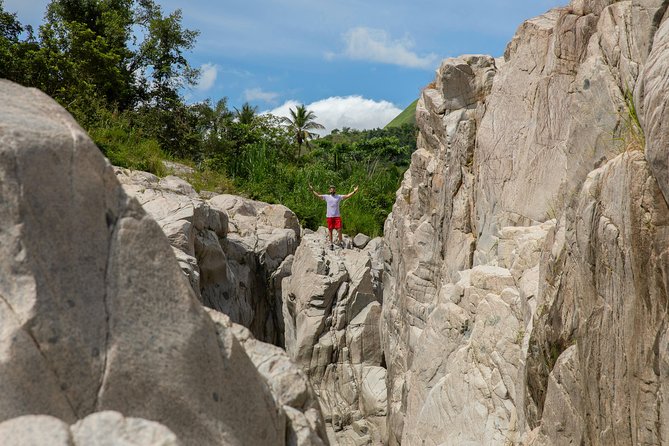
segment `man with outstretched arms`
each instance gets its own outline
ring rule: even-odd
[[[340,213],[340,202],[353,196],[358,190],[358,186],[355,186],[354,190],[348,194],[344,195],[340,195],[336,194],[336,189],[334,185],[330,185],[328,194],[320,194],[316,192],[311,184],[308,185],[311,191],[316,197],[325,201],[327,205],[327,210],[326,215],[329,234],[330,249],[334,249],[332,231],[336,228],[338,235],[338,242],[339,246],[342,246],[342,225]]]

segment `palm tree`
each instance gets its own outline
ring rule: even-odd
[[[304,143],[309,148],[309,140],[319,136],[315,133],[311,132],[311,130],[322,129],[326,128],[322,124],[315,122],[316,116],[313,111],[308,111],[304,105],[298,105],[295,110],[289,109],[291,117],[282,117],[282,123],[288,127],[294,136],[297,147],[297,155]]]
[[[252,124],[255,120],[256,115],[257,111],[257,106],[252,106],[247,102],[242,105],[241,111],[234,106],[235,112],[235,116],[239,123],[243,124],[248,125]]]

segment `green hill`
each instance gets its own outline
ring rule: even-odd
[[[417,99],[413,102],[404,110],[389,123],[385,127],[386,129],[392,127],[399,127],[407,123],[411,124],[415,124],[416,107],[418,100]]]

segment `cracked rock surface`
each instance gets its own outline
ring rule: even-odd
[[[667,124],[669,15],[666,0],[577,0],[522,24],[500,60],[482,56],[463,56],[443,61],[434,82],[423,91],[417,106],[418,146],[385,227],[386,255],[381,331],[388,375],[388,443],[394,445],[527,444],[540,445],[592,445],[665,444],[668,433],[666,398],[667,374],[667,230]]]
[[[286,334],[286,349],[289,355],[305,372],[314,387],[323,412],[332,444],[349,445],[381,444],[385,437],[386,393],[386,374],[380,340],[379,323],[381,311],[382,290],[380,279],[383,244],[380,237],[369,241],[363,250],[354,247],[329,249],[325,227],[316,232],[306,231],[296,252],[291,275],[284,280],[283,291]]]
[[[176,177],[160,178],[145,172],[114,168],[126,192],[137,199],[145,210],[158,222],[171,244],[181,267],[198,297],[204,305],[229,315],[234,322],[249,328],[256,338],[280,346],[284,346],[284,329],[281,314],[281,281],[290,271],[292,258],[300,239],[301,228],[294,213],[283,205],[272,205],[232,195],[218,195],[206,200],[199,196],[190,184]]]

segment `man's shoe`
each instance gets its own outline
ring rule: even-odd
[[[332,244],[330,244],[330,250],[334,250],[334,245]]]

